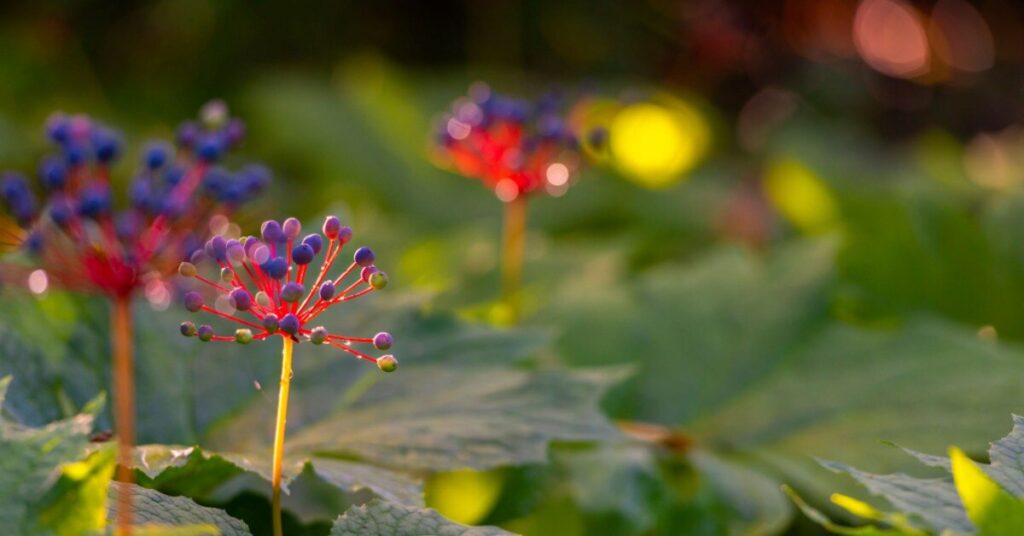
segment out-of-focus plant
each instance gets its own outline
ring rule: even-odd
[[[517,322],[520,314],[520,291],[527,213],[527,199],[532,195],[543,192],[554,197],[564,196],[582,163],[579,140],[563,111],[562,99],[552,93],[532,102],[499,94],[481,81],[470,86],[468,95],[453,101],[450,112],[443,115],[439,122],[437,136],[439,149],[458,173],[478,180],[491,189],[504,205],[504,222],[502,256],[502,279],[503,295],[512,323]],[[597,128],[589,134],[591,143],[603,145],[606,132]]]
[[[131,461],[135,433],[132,299],[141,292],[154,306],[167,308],[173,289],[163,279],[203,241],[206,227],[194,225],[216,214],[223,215],[262,190],[270,179],[267,169],[251,165],[235,175],[215,166],[224,154],[243,140],[246,128],[240,120],[229,117],[227,107],[218,100],[203,106],[200,122],[185,122],[178,131],[176,152],[167,143],[155,142],[146,147],[139,169],[128,190],[128,206],[116,209],[110,169],[123,150],[120,134],[88,116],[55,114],[46,122],[46,136],[57,145],[57,153],[42,160],[38,170],[42,201],[22,175],[10,173],[2,177],[0,196],[21,230],[8,232],[4,237],[18,247],[18,253],[0,265],[4,281],[26,283],[31,292],[42,295],[51,285],[76,292],[101,294],[110,301],[110,326],[113,355],[114,411],[119,447],[119,481],[131,482]],[[119,532],[130,534],[132,507],[128,486],[120,496]]]
[[[181,334],[204,341],[234,341],[242,345],[280,335],[282,342],[282,358],[272,466],[272,493],[273,527],[275,536],[282,536],[281,507],[282,469],[290,384],[292,375],[293,344],[304,340],[316,345],[326,344],[342,350],[358,358],[375,363],[384,372],[396,371],[398,361],[391,355],[373,357],[352,348],[351,344],[369,344],[380,350],[388,350],[394,340],[388,332],[381,332],[372,337],[354,337],[330,333],[324,326],[307,327],[313,320],[333,306],[356,299],[387,286],[387,275],[374,266],[374,252],[365,246],[356,250],[351,263],[339,274],[331,279],[330,271],[342,250],[352,237],[352,229],[342,225],[336,216],[328,216],[323,225],[323,235],[314,232],[299,240],[302,225],[297,218],[288,218],[282,224],[272,219],[264,222],[261,229],[262,240],[251,236],[240,239],[226,239],[219,235],[212,238],[193,257],[193,261],[209,260],[218,266],[220,283],[202,276],[193,262],[181,262],[179,273],[202,283],[218,297],[211,308],[199,291],[191,291],[184,295],[185,307],[192,312],[206,312],[245,326],[237,329],[233,335],[216,335],[213,327],[207,323],[197,327],[191,322],[181,323]],[[309,265],[324,251],[322,263],[307,291],[306,282]],[[345,281],[355,274],[353,282]]]
[[[951,476],[935,478],[917,478],[902,474],[871,474],[840,463],[821,460],[822,465],[835,472],[848,474],[874,494],[883,497],[895,508],[895,512],[882,511],[860,500],[838,493],[832,495],[831,501],[854,516],[871,523],[857,528],[835,524],[825,515],[806,504],[792,489],[785,489],[807,516],[832,532],[839,534],[913,535],[938,534],[972,534],[998,536],[1024,533],[1024,470],[1021,466],[1021,454],[1024,450],[1024,417],[1014,416],[1014,427],[1010,434],[990,444],[988,465],[974,462],[959,448],[950,447],[948,458],[926,454],[904,448],[905,452],[928,466],[947,470]]]

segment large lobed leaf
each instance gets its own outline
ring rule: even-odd
[[[451,522],[432,509],[420,509],[379,501],[373,501],[365,505],[354,507],[338,518],[330,532],[331,536],[494,536],[512,535],[513,534],[494,527],[469,527]]]
[[[247,536],[251,534],[246,524],[218,509],[201,506],[187,497],[174,497],[132,484],[133,512],[133,522],[143,526],[182,526],[186,528],[200,526],[211,526],[217,528],[215,533],[224,536]],[[113,482],[109,489],[110,508],[107,519],[114,520],[117,514],[117,495],[125,484]]]
[[[950,458],[920,454],[914,451],[909,452],[927,465],[945,468],[951,476],[939,478],[919,478],[901,474],[872,474],[835,462],[821,462],[824,466],[834,471],[849,474],[872,493],[885,499],[898,510],[898,514],[881,515],[866,507],[849,509],[853,513],[872,521],[894,522],[906,533],[917,533],[917,526],[937,533],[974,534],[996,536],[1024,533],[1024,498],[1019,491],[1024,483],[1024,471],[1017,461],[1017,453],[1024,451],[1024,419],[1014,415],[1014,428],[1009,435],[992,444],[989,453],[991,464],[979,464],[972,461],[958,448],[950,448]],[[813,520],[837,533],[847,533],[851,530],[871,531],[870,525],[859,529],[848,529],[834,525],[820,513],[806,506],[794,494],[794,499]],[[854,500],[846,503],[858,505]]]
[[[89,434],[100,405],[98,401],[86,407],[88,412],[38,428],[27,427],[4,416],[0,416],[0,522],[6,534],[69,536],[100,533],[108,529],[106,517],[115,515],[112,503],[108,514],[108,493],[115,494],[116,486],[111,481],[115,464],[113,447],[90,449]],[[201,507],[188,498],[170,497],[155,491],[133,486],[135,519],[144,533],[152,534],[211,534],[201,526],[207,525],[219,528],[221,534],[241,536],[250,534],[245,524],[216,509]],[[0,406],[2,406],[11,381],[10,377],[0,380]]]

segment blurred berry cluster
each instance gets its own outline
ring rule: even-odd
[[[282,224],[272,219],[263,223],[260,237],[250,236],[237,239],[214,236],[186,262],[180,263],[179,272],[182,276],[197,280],[213,298],[211,307],[201,291],[190,291],[184,295],[184,306],[191,312],[206,312],[243,326],[230,335],[217,335],[210,324],[196,326],[192,321],[181,323],[181,334],[205,341],[233,341],[243,344],[277,335],[287,337],[297,342],[305,340],[317,345],[325,344],[333,346],[361,359],[376,363],[382,370],[389,372],[397,369],[397,360],[391,355],[373,357],[352,348],[352,344],[367,344],[386,351],[394,342],[390,333],[382,332],[372,337],[352,337],[331,333],[323,326],[307,327],[314,319],[334,305],[353,300],[385,287],[388,281],[386,274],[375,267],[373,251],[363,246],[355,251],[351,263],[332,278],[330,272],[339,255],[352,236],[352,229],[342,225],[337,217],[331,216],[324,221],[321,234],[313,233],[301,238],[301,223],[295,218],[288,218]],[[197,265],[213,263],[219,274],[211,279],[201,275]],[[323,258],[320,268],[310,275],[309,267],[322,252]],[[310,284],[307,276],[313,276]]]
[[[443,155],[460,174],[480,180],[495,192],[499,199],[506,202],[540,191],[556,196],[564,194],[581,162],[578,138],[565,115],[565,104],[560,96],[551,93],[533,102],[498,94],[485,84],[478,81],[471,86],[467,95],[454,101],[449,112],[441,117],[437,127],[438,146]]]
[[[38,170],[38,186],[34,186],[20,173],[7,173],[0,180],[0,197],[21,231],[6,230],[5,238],[28,253],[27,262],[4,264],[4,275],[18,274],[26,265],[44,270],[50,280],[72,290],[95,291],[118,297],[130,294],[147,280],[165,275],[202,244],[208,232],[206,222],[215,214],[225,214],[265,189],[271,178],[267,168],[253,164],[231,174],[216,163],[243,140],[245,128],[240,120],[229,117],[227,107],[218,100],[203,106],[199,121],[184,123],[178,130],[176,146],[158,141],[147,144],[125,197],[125,206],[118,208],[110,170],[123,151],[123,140],[116,131],[88,116],[53,114],[46,123],[46,135],[56,146],[55,153],[43,159]]]

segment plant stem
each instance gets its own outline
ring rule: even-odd
[[[505,203],[503,235],[502,268],[502,296],[509,310],[511,323],[518,323],[521,311],[521,293],[520,289],[522,276],[527,209],[527,200],[525,195],[520,195],[511,201]]]
[[[117,480],[124,484],[119,487],[118,500],[118,510],[115,533],[119,536],[130,536],[132,529],[132,508],[131,485],[133,481],[133,448],[135,437],[135,398],[131,301],[129,297],[119,297],[112,304],[111,322],[113,355],[114,410],[118,441],[117,470]]]
[[[272,475],[272,511],[274,536],[283,536],[283,531],[281,515],[281,490],[282,470],[290,381],[292,374],[293,340],[287,336],[283,336],[282,361],[278,404],[274,443]]]

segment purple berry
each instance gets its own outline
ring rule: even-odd
[[[236,309],[242,311],[247,311],[252,307],[253,301],[252,295],[245,289],[241,288],[234,288],[229,295],[229,299],[232,306]]]
[[[212,326],[205,324],[198,327],[197,331],[197,335],[200,341],[207,342],[213,339],[214,333]]]
[[[282,242],[285,241],[285,236],[280,224],[274,220],[266,220],[261,227],[261,233],[264,240],[268,243]]]
[[[293,240],[301,233],[301,224],[297,218],[289,217],[282,223],[282,230],[286,238],[286,239]]]
[[[267,332],[272,334],[277,332],[280,327],[280,324],[277,316],[271,313],[263,317],[262,324]]]
[[[325,220],[322,229],[324,234],[327,238],[332,240],[338,237],[338,234],[341,227],[340,220],[335,216],[328,216]]]
[[[391,334],[387,332],[381,332],[376,334],[373,338],[373,345],[379,350],[386,350],[390,348],[393,344],[393,338]]]
[[[184,304],[187,310],[191,312],[197,312],[203,309],[204,303],[202,295],[194,291],[187,292],[184,297]]]
[[[319,295],[322,300],[327,301],[333,298],[337,289],[333,283],[329,281],[322,284],[319,290]]]
[[[281,288],[280,295],[281,299],[286,302],[297,302],[302,298],[305,293],[304,286],[296,282],[288,282]]]

